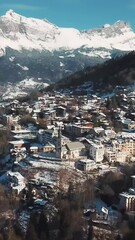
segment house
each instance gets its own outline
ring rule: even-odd
[[[44,147],[40,144],[38,143],[34,143],[30,145],[30,151],[34,153],[37,152],[42,152],[43,148]]]
[[[8,184],[7,183],[9,184],[7,185],[10,189],[18,194],[26,187],[26,182],[24,177],[18,172],[7,171],[5,174],[0,177],[0,182]]]
[[[104,148],[103,143],[102,145],[100,141],[90,141],[90,145],[89,152],[90,157],[96,162],[101,162],[103,160],[104,156],[105,149]]]
[[[56,109],[56,115],[60,117],[65,117],[66,113],[66,108],[61,106],[58,106]]]
[[[16,149],[17,148],[18,149],[26,147],[27,148],[29,144],[29,142],[25,140],[16,140],[14,141],[10,141],[9,144],[9,148],[12,149]]]
[[[53,145],[53,144],[49,142],[43,146],[43,152],[54,152],[55,150],[55,145]]]
[[[135,211],[135,176],[131,176],[132,178],[132,184],[133,188],[130,188],[128,192],[122,192],[120,195],[120,207],[121,209],[125,209],[127,211]]]
[[[22,191],[25,187],[26,186],[25,179],[19,172],[13,172],[9,171],[8,173],[11,180],[10,179],[11,183],[11,186],[12,190],[16,192],[17,194],[21,193],[19,192]]]
[[[20,107],[20,104],[18,100],[14,100],[14,101],[10,103],[10,107],[15,109]]]
[[[96,165],[95,161],[88,159],[81,159],[83,160],[79,160],[76,165],[77,168],[82,171],[89,171],[95,169],[96,169]]]
[[[114,161],[121,162],[125,162],[127,158],[127,156],[130,154],[126,151],[116,151],[111,148],[105,148],[105,156],[109,162],[116,162]]]
[[[30,145],[30,151],[34,153],[39,152],[54,152],[55,150],[55,146],[49,142],[47,144],[43,145],[38,143],[34,143]]]
[[[109,162],[112,162],[116,161],[116,152],[108,148],[106,149],[105,150],[105,156]]]
[[[26,129],[18,129],[20,130],[15,130],[11,131],[12,136],[16,141],[16,139],[19,140],[19,139],[26,140],[31,140],[36,139],[37,135],[36,137],[36,130],[32,131],[34,130]]]

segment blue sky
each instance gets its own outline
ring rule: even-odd
[[[135,30],[135,0],[36,0],[0,0],[0,15],[4,15],[7,10],[12,9],[16,12],[25,16],[30,17],[40,18],[42,19],[46,18],[51,22],[59,26],[64,27],[73,27],[81,30],[85,29],[89,29],[102,26],[106,23],[112,24],[118,20],[123,20],[130,23],[131,27]]]

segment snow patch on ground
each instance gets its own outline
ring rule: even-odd
[[[13,62],[15,59],[14,55],[13,57],[12,55],[10,58],[9,56],[9,61]]]
[[[21,66],[19,63],[15,64],[21,68],[21,69],[25,71],[29,70],[30,69],[26,66]]]
[[[32,89],[41,89],[46,87],[50,84],[44,83],[40,80],[42,79],[38,79],[36,82],[34,79],[35,78],[27,78],[18,83],[14,85],[8,84],[7,88],[6,89],[6,90],[2,96],[3,100],[9,99],[13,99],[17,97],[21,97],[21,96],[23,97],[29,94],[30,93]],[[25,69],[26,71],[26,68]]]
[[[66,66],[65,65],[65,63],[64,65],[61,61],[60,63],[60,67]]]

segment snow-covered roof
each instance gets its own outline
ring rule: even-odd
[[[10,141],[9,143],[14,145],[18,144],[16,145],[21,144],[27,144],[29,142],[25,140],[16,140],[14,141]]]
[[[135,198],[135,195],[133,194],[131,194],[127,192],[123,192],[119,194],[121,195],[120,196],[127,198],[133,198],[131,197]]]
[[[36,199],[34,202],[34,204],[39,204],[37,205],[43,206],[48,202],[42,199]]]

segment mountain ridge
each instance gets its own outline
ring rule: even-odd
[[[124,87],[131,85],[135,83],[135,51],[133,51],[128,54],[122,57],[118,57],[116,60],[112,59],[104,63],[97,66],[93,67],[92,68],[88,67],[82,71],[77,72],[70,76],[66,78],[61,80],[58,82],[47,87],[47,91],[48,90],[52,89],[53,90],[69,88],[77,88],[77,87],[89,82],[93,87],[94,90],[99,89],[97,90],[106,91],[113,91],[114,88],[119,85],[120,86],[126,86]]]
[[[135,50],[135,34],[128,23],[120,20],[111,25],[107,24],[100,28],[86,30],[80,31],[73,28],[65,28],[59,27],[45,19],[44,20],[33,18],[28,18],[20,15],[11,10],[9,10],[6,14],[0,17],[0,85],[5,85],[9,83],[15,84],[25,80],[25,82],[30,79],[37,82],[45,83],[49,83],[56,82],[80,70],[82,70],[89,66],[92,67],[105,62],[110,59],[115,58],[118,56],[122,56],[134,50]]]
[[[42,50],[46,49],[47,50],[52,51],[64,48],[71,49],[75,49],[84,46],[86,46],[90,48],[95,47],[93,48],[104,47],[109,49],[130,50],[135,50],[135,43],[131,40],[135,39],[135,34],[128,23],[120,20],[111,25],[105,25],[101,28],[85,30],[86,31],[80,31],[74,28],[65,28],[59,27],[51,23],[47,20],[43,20],[34,18],[28,18],[23,16],[16,13],[12,10],[9,10],[6,14],[0,17],[0,29],[1,33],[0,35],[0,39],[4,38],[3,45],[2,47],[10,47],[17,50],[26,49],[37,49]],[[125,40],[131,41],[129,45],[126,44]],[[70,39],[72,35],[72,40]]]

